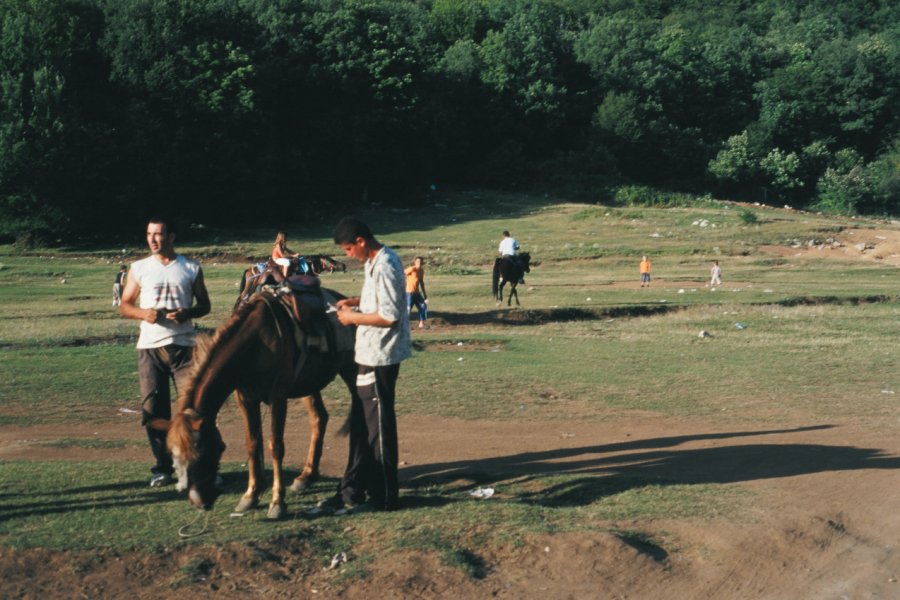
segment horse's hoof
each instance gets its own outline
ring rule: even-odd
[[[236,507],[234,512],[238,512],[242,513],[247,511],[252,508],[256,507],[258,504],[258,499],[253,497],[249,497],[243,496]]]
[[[289,489],[290,489],[292,493],[299,494],[305,493],[310,487],[316,478],[311,476],[305,478],[301,477],[297,477],[292,483]]]
[[[282,503],[276,503],[269,506],[267,514],[267,518],[271,520],[279,520],[285,517],[287,512],[286,504]]]

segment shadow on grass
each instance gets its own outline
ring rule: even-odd
[[[454,461],[404,467],[399,474],[405,487],[413,487],[413,491],[401,496],[405,510],[434,508],[460,501],[458,495],[430,494],[426,486],[464,480],[472,488],[520,478],[536,480],[548,476],[570,475],[574,478],[535,491],[516,494],[519,502],[551,507],[586,506],[602,498],[650,485],[726,484],[835,471],[900,468],[900,457],[887,455],[878,449],[803,443],[778,443],[778,436],[829,429],[832,425],[818,425],[799,428],[725,432],[653,438],[608,444],[530,452],[474,460]],[[144,479],[41,491],[11,490],[7,481],[0,506],[0,522],[20,518],[139,506],[174,501],[187,503],[186,495],[173,487],[150,489]],[[242,492],[246,483],[246,471],[237,469],[223,472],[222,494],[215,507],[219,510]],[[291,505],[314,504],[316,493],[333,489],[337,479],[324,479],[316,483],[312,493],[288,498]],[[742,438],[767,438],[753,443],[731,443]],[[679,448],[695,442],[705,443],[705,448]],[[718,441],[725,445],[710,445]]]
[[[9,494],[14,500],[5,501],[0,508],[0,522],[18,518],[70,513],[78,511],[89,511],[105,509],[116,509],[153,504],[170,501],[183,497],[183,493],[175,491],[174,486],[160,490],[150,490],[145,481],[132,481],[114,484],[62,489],[52,492]],[[128,493],[129,497],[123,497],[122,493]],[[131,495],[140,491],[140,496]],[[98,493],[104,496],[98,498]],[[80,498],[73,496],[84,495]]]
[[[827,429],[829,424],[792,429],[733,432],[655,438],[604,445],[566,448],[482,459],[412,466],[401,471],[401,479],[416,486],[463,479],[482,485],[507,480],[512,477],[536,477],[558,475],[577,475],[582,476],[538,491],[517,496],[522,501],[557,507],[584,506],[602,498],[647,485],[680,485],[742,482],[834,471],[865,469],[900,469],[900,457],[885,455],[883,450],[813,444],[777,443],[732,444],[714,447],[677,449],[686,443],[754,437],[768,437]]]
[[[187,492],[176,490],[174,484],[163,488],[149,488],[147,478],[113,483],[73,487],[63,487],[38,491],[24,489],[16,492],[7,492],[2,495],[3,502],[0,506],[0,523],[13,519],[107,509],[117,509],[177,501],[188,504]],[[222,472],[221,493],[238,495],[244,491],[246,484],[246,471],[241,471]]]
[[[627,318],[637,318],[663,315],[697,307],[691,304],[629,304],[593,309],[567,307],[547,308],[508,307],[504,305],[493,310],[472,313],[454,312],[430,312],[429,316],[433,323],[451,325],[539,325],[555,322],[588,321]],[[882,295],[878,296],[862,296],[840,297],[834,296],[791,298],[774,302],[749,303],[750,306],[782,306],[789,307],[801,305],[851,305],[889,303],[896,302],[900,297],[896,296]]]
[[[454,312],[430,312],[429,317],[433,323],[451,325],[522,325],[527,326],[558,322],[602,320],[613,318],[628,318],[654,316],[688,308],[688,306],[668,305],[650,305],[634,304],[593,310],[580,308],[560,308],[538,309],[500,307],[494,310],[470,313]]]

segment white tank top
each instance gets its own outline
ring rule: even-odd
[[[200,271],[199,263],[178,254],[167,266],[153,256],[135,262],[132,266],[132,276],[140,287],[139,307],[144,309],[148,308],[171,311],[181,308],[191,309],[193,301],[193,286]],[[183,346],[194,346],[195,330],[192,320],[181,323],[161,318],[155,325],[141,320],[140,327],[140,336],[137,343],[137,349],[157,348],[173,344]]]

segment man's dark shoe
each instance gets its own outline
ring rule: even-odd
[[[376,511],[376,508],[367,503],[356,504],[350,503],[346,503],[344,507],[336,510],[333,514],[337,516],[359,514]]]
[[[345,504],[340,495],[335,495],[319,502],[315,506],[304,511],[304,514],[308,516],[328,516],[336,514],[337,511],[345,509]]]

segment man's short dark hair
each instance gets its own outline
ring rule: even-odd
[[[177,227],[175,223],[169,218],[161,215],[153,216],[148,219],[148,224],[160,224],[164,226],[165,231],[167,235],[175,232]]]
[[[335,227],[333,234],[335,244],[354,244],[359,237],[371,242],[375,239],[369,227],[363,222],[353,217],[345,217]]]
[[[502,233],[503,236],[508,237],[510,236],[510,232],[508,230],[504,230]]]

